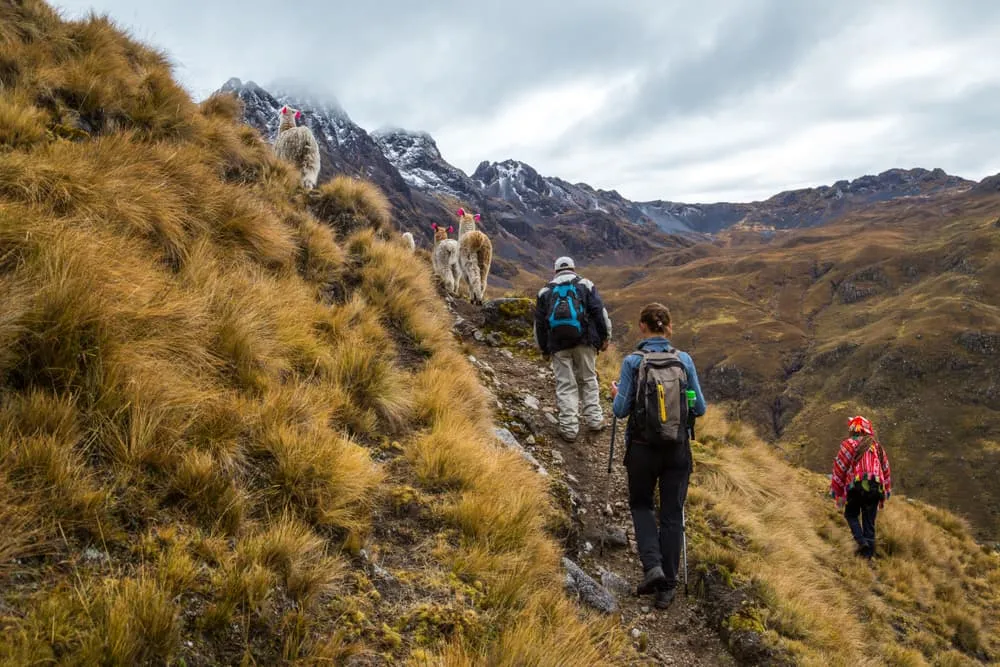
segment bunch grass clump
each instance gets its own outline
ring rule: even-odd
[[[7,664],[206,664],[318,662],[362,653],[396,664],[420,655],[517,655],[534,660],[555,640],[578,665],[609,654],[607,628],[589,623],[562,601],[555,548],[543,529],[546,491],[522,462],[495,449],[485,393],[450,338],[448,316],[424,265],[378,234],[391,223],[389,201],[373,183],[337,177],[305,201],[292,174],[254,130],[239,124],[240,100],[221,93],[195,105],[173,80],[166,58],[129,38],[105,16],[67,22],[42,1],[0,4],[0,374],[0,579],[5,589],[0,662]],[[371,554],[409,553],[393,541],[403,534],[436,546],[398,570],[404,592],[383,603],[368,576]],[[398,533],[383,528],[393,504],[389,482],[426,486],[422,520]],[[418,629],[450,618],[469,619],[469,634]],[[426,605],[445,597],[449,613],[442,616]],[[475,596],[460,576],[481,579]],[[394,629],[394,619],[424,619]]]

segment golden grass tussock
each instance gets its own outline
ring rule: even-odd
[[[447,310],[436,294],[427,265],[382,235],[391,225],[389,202],[374,184],[340,176],[307,197],[256,131],[239,125],[240,104],[233,96],[217,95],[196,106],[173,81],[165,57],[126,37],[105,17],[65,22],[41,1],[0,4],[0,294],[0,575],[5,585],[0,662],[7,664],[311,663],[358,653],[396,664],[440,653],[469,657],[515,654],[542,661],[548,646],[564,646],[566,664],[598,664],[611,654],[612,626],[581,617],[562,597],[557,548],[543,528],[551,510],[545,486],[521,459],[496,447],[486,393],[452,340]],[[364,554],[408,552],[385,527],[388,481],[422,486],[420,518],[397,517],[422,544],[440,543],[399,575],[403,588],[385,600],[369,579]]]
[[[366,180],[339,174],[328,182],[321,185],[314,193],[310,193],[310,209],[317,218],[332,227],[340,238],[344,238],[359,230],[367,228],[379,232],[388,228],[391,223],[391,206],[385,194],[375,185]]]
[[[901,496],[893,496],[879,514],[877,528],[879,555],[872,566],[853,555],[853,542],[843,516],[833,505],[825,477],[790,466],[746,428],[734,425],[713,413],[703,419],[689,499],[692,552],[750,587],[755,593],[766,638],[789,651],[800,664],[968,664],[997,657],[999,646],[996,590],[991,583],[1000,578],[1000,556],[975,542],[966,523],[944,511]]]

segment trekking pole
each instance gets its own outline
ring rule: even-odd
[[[687,543],[686,538],[686,513],[685,509],[686,501],[682,508],[682,551],[684,575],[684,584],[685,596],[689,595],[688,576]],[[694,390],[686,390],[686,396],[689,410],[688,415],[687,425],[691,441],[695,440],[695,424],[696,418],[691,411],[693,409],[696,399],[696,394]]]
[[[687,555],[686,532],[686,516],[684,506],[682,506],[682,550],[683,558],[684,580],[685,597],[689,594],[688,583],[688,566]]]
[[[612,467],[614,452],[614,446],[615,442],[616,430],[617,416],[612,416],[611,434],[610,447],[607,472],[608,470],[608,475],[610,475],[612,471]]]
[[[612,415],[610,448],[608,464],[608,476],[606,480],[605,506],[603,509],[610,507],[610,497],[612,481],[611,476],[614,451],[614,447],[616,432],[617,417]],[[601,534],[601,554],[603,557],[606,539],[609,531],[606,524]]]

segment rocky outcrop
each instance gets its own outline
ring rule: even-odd
[[[618,604],[614,595],[591,577],[569,558],[563,557],[561,561],[566,572],[565,585],[567,592],[589,607],[606,614],[611,614],[618,610]]]

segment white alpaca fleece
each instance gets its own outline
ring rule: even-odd
[[[318,144],[311,130],[305,126],[296,126],[296,120],[301,112],[286,105],[279,111],[280,119],[278,133],[274,146],[275,154],[280,158],[292,163],[301,173],[301,182],[304,188],[310,189],[314,188],[317,182],[320,168],[320,156]]]
[[[435,274],[440,278],[448,293],[452,295],[457,294],[461,278],[459,263],[459,245],[457,241],[447,238],[448,231],[438,226],[435,230],[436,243],[432,253],[432,266]]]
[[[414,238],[412,232],[404,232],[401,237],[403,243],[411,252],[415,251],[416,246]]]
[[[492,243],[486,234],[476,229],[476,225],[479,221],[479,215],[474,216],[466,213],[463,209],[459,209],[459,263],[462,275],[469,287],[471,303],[479,305],[483,304],[492,258]]]

